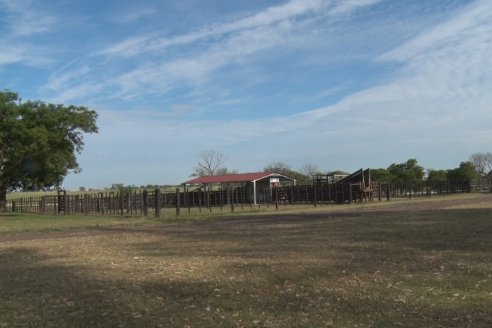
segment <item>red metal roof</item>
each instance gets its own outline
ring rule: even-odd
[[[259,180],[271,176],[279,176],[283,177],[288,178],[288,177],[276,173],[270,172],[260,172],[258,173],[252,173],[230,174],[224,175],[208,176],[200,177],[184,182],[184,184],[199,184],[222,183],[230,183],[247,182],[251,182]]]

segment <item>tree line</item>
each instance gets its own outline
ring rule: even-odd
[[[425,180],[431,182],[451,180],[472,180],[481,177],[487,177],[492,178],[492,153],[487,152],[485,153],[475,153],[470,156],[468,160],[460,163],[458,167],[444,170],[426,169],[418,163],[417,159],[410,159],[401,163],[394,163],[385,168],[375,168],[371,169],[371,180],[390,183],[412,183]],[[340,170],[332,171],[327,170],[323,171],[317,165],[310,163],[303,164],[298,170],[293,169],[287,164],[281,161],[273,161],[262,168],[266,172],[274,172],[286,175],[295,179],[301,183],[310,183],[313,175],[336,174],[344,174],[345,172]],[[212,150],[208,150],[200,153],[197,163],[191,176],[210,176],[237,173],[237,170],[230,170],[225,164],[227,156],[219,151]]]

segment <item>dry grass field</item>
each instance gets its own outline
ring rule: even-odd
[[[98,218],[85,226],[82,218],[64,218],[79,223],[70,225],[59,224],[55,230],[47,230],[49,222],[63,219],[48,218],[45,225],[37,225],[29,215],[0,214],[0,224],[10,224],[11,228],[0,232],[0,327],[23,326],[64,327],[385,327],[492,327],[492,195],[466,195],[458,197],[388,203],[354,209],[348,206],[331,210],[321,207],[315,211],[242,215],[210,220],[162,223],[140,219],[116,219],[109,224],[99,224]],[[27,223],[28,229],[19,228]]]

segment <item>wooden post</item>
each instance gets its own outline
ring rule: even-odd
[[[378,182],[378,201],[381,202],[382,198],[382,183],[380,182]]]
[[[121,191],[119,192],[120,210],[120,216],[123,216],[124,210],[124,201],[123,192]]]
[[[189,189],[185,186],[184,185],[186,199],[186,203],[188,211],[188,214],[191,214],[191,206],[190,201],[189,197],[190,199],[190,194]]]
[[[264,201],[266,205],[267,208],[269,208],[269,200],[271,199],[267,199],[267,189],[265,188],[263,189],[264,193],[263,191],[264,197]],[[271,188],[272,187],[268,188],[269,193],[271,194]]]
[[[244,194],[244,188],[241,188],[240,201],[241,210],[243,210]],[[239,196],[239,192],[236,188],[236,200]]]
[[[349,183],[349,204],[352,204],[352,183]]]
[[[180,214],[180,192],[179,188],[176,188],[176,215],[179,216]]]
[[[290,202],[291,200],[291,205],[294,205],[294,198],[293,187],[291,183],[290,187],[290,191],[291,197]]]
[[[127,209],[127,215],[131,215],[132,208],[131,203],[131,201],[132,197],[131,192],[127,192],[126,194],[127,204],[126,203]]]
[[[229,197],[231,208],[231,212],[234,212],[234,205],[233,194],[233,190],[231,189],[229,189],[229,193],[228,191]]]
[[[387,201],[390,201],[390,186],[388,182],[386,185],[386,195]]]
[[[146,190],[144,190],[142,194],[142,204],[143,214],[146,218],[148,215],[148,191]]]
[[[313,189],[314,195],[313,199],[314,207],[317,207],[317,191],[316,184],[313,184]]]
[[[156,188],[154,192],[154,199],[155,205],[154,203],[155,213],[156,218],[160,218],[161,216],[161,196],[160,189],[158,188]]]
[[[278,209],[278,189],[279,188],[275,187],[275,205],[277,211]]]
[[[201,209],[202,193],[201,188],[199,189],[198,190],[198,199],[199,213],[203,212],[202,211]]]

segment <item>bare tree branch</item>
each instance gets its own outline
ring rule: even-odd
[[[200,153],[198,161],[191,176],[195,176],[199,177],[204,176],[211,176],[220,174],[224,174],[228,173],[228,169],[223,165],[227,159],[226,155],[218,151],[212,150],[207,150]]]

